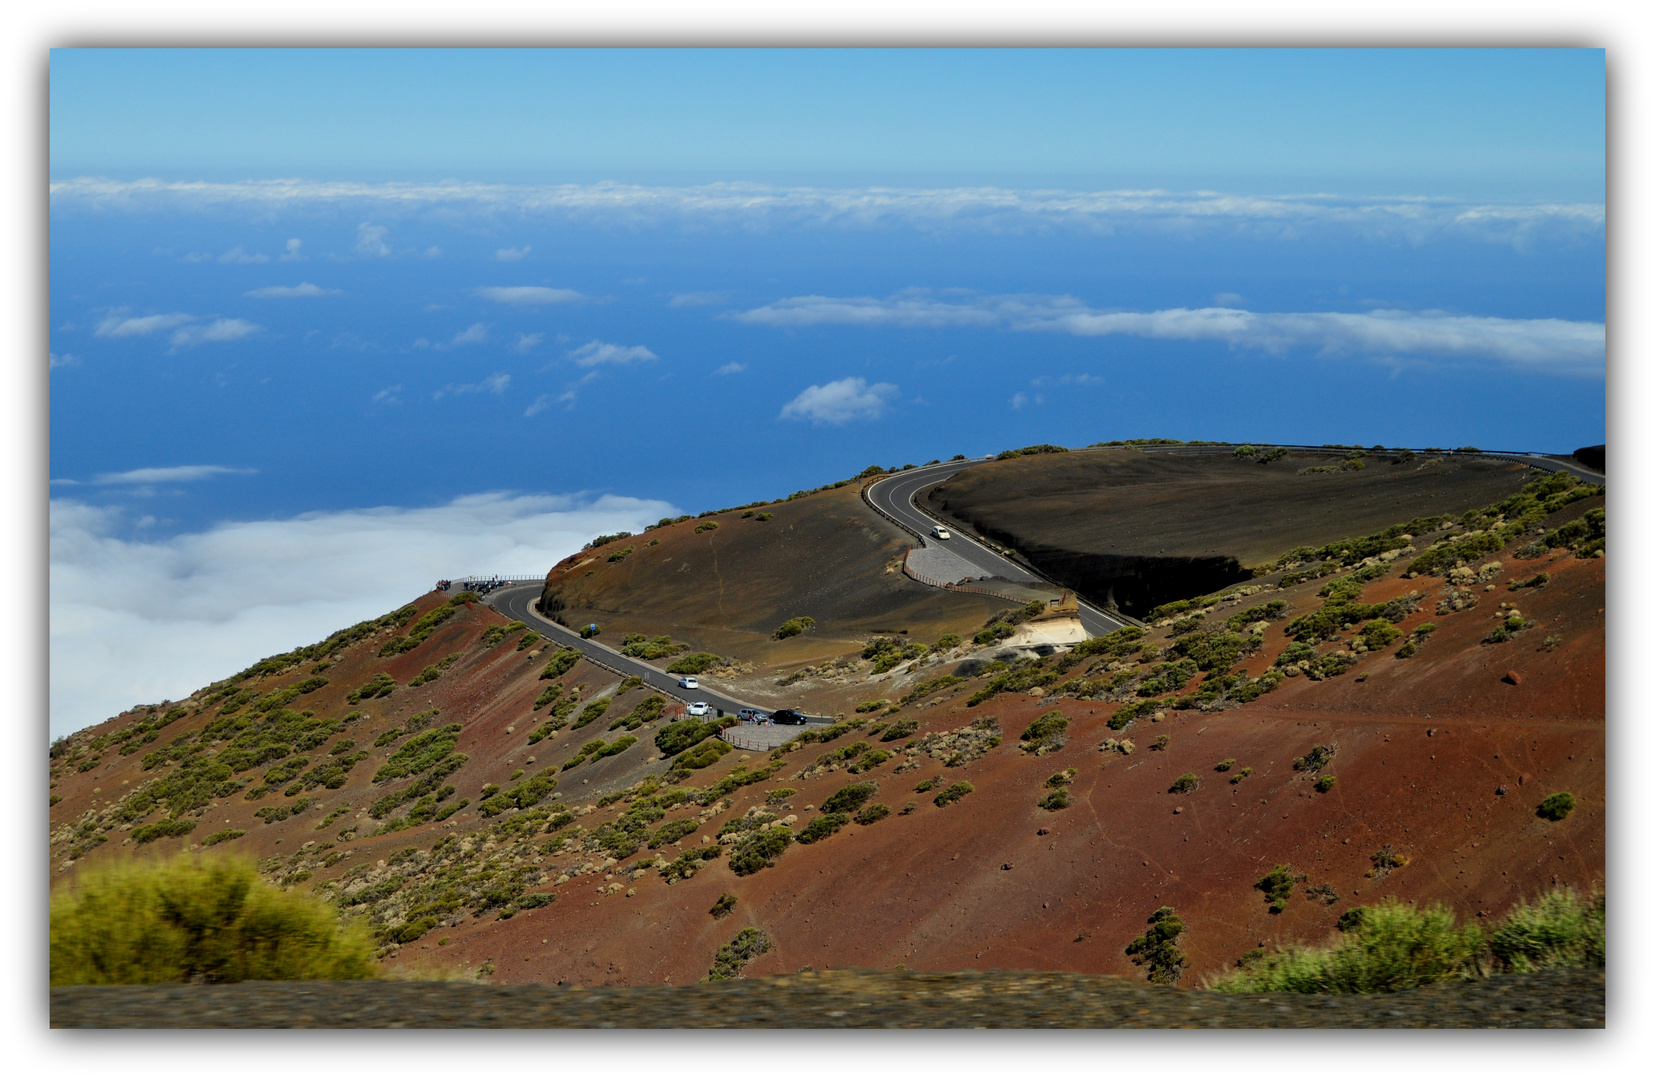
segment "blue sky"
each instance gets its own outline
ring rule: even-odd
[[[256,658],[403,602],[443,571],[541,569],[593,533],[811,487],[861,469],[1047,441],[1076,445],[1130,436],[1568,449],[1604,439],[1604,58],[1602,52],[889,52],[272,53],[53,52],[51,95],[51,423],[54,727],[78,727],[130,702],[184,692]]]

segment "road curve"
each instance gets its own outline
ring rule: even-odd
[[[483,600],[509,618],[523,622],[556,644],[573,648],[595,662],[623,674],[640,677],[650,689],[682,702],[703,702],[730,715],[744,708],[755,708],[767,713],[772,709],[754,705],[705,687],[693,691],[678,688],[677,678],[635,658],[626,656],[594,639],[582,639],[579,634],[544,617],[535,607],[542,587],[538,584],[500,589]]]
[[[1055,589],[1063,588],[1049,582],[950,525],[951,539],[942,542],[930,536],[930,528],[939,522],[921,511],[914,502],[915,496],[925,488],[943,481],[966,468],[993,459],[987,457],[949,462],[902,471],[870,484],[864,493],[874,508],[915,535],[919,546],[945,545],[951,553],[980,570],[979,576],[1050,585]],[[1091,636],[1102,636],[1128,624],[1125,620],[1105,613],[1085,600],[1079,600],[1081,624]]]

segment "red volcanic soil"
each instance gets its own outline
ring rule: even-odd
[[[1062,969],[1142,977],[1122,950],[1158,906],[1172,905],[1186,923],[1187,987],[1260,944],[1321,938],[1345,909],[1389,895],[1452,904],[1463,918],[1490,918],[1554,883],[1591,888],[1605,871],[1604,558],[1516,561],[1508,550],[1487,558],[1505,564],[1471,610],[1435,615],[1443,579],[1390,575],[1368,584],[1361,599],[1372,604],[1417,589],[1424,603],[1399,626],[1438,625],[1412,659],[1395,659],[1393,647],[1364,655],[1350,672],[1317,682],[1299,676],[1245,706],[1214,712],[1172,711],[1115,733],[1106,726],[1119,704],[1002,692],[971,708],[965,701],[987,681],[977,676],[902,714],[919,720],[919,737],[996,717],[1004,740],[980,759],[950,767],[941,756],[911,756],[865,730],[793,749],[770,780],[738,789],[680,843],[605,866],[603,855],[567,849],[532,856],[550,904],[502,917],[464,913],[386,955],[401,970],[492,967],[495,982],[678,984],[704,977],[717,951],[747,925],[761,928],[775,946],[746,967],[754,975],[827,967]],[[465,765],[447,780],[475,804],[482,786],[566,760],[633,706],[643,692],[621,696],[599,723],[527,745],[546,656],[478,643],[483,627],[505,621],[483,606],[459,613],[408,655],[379,659],[389,629],[342,651],[325,673],[329,684],[291,705],[343,717],[346,692],[383,670],[403,685],[340,733],[373,753],[313,808],[272,826],[252,816],[258,806],[292,801],[275,791],[255,804],[235,795],[215,802],[191,836],[142,846],[142,854],[176,849],[220,828],[249,830],[218,849],[289,858],[313,840],[335,845],[302,887],[313,887],[452,836],[483,838],[492,824],[471,807],[446,820],[375,837],[364,809],[390,787],[370,780],[397,743],[372,750],[373,736],[428,708],[443,709],[435,723],[460,722]],[[873,779],[892,815],[783,852],[769,868],[738,878],[723,859],[672,885],[654,870],[626,873],[655,853],[672,859],[781,787],[797,788],[774,807],[802,829],[834,790]],[[77,821],[109,824],[112,803],[147,779],[141,757],[105,748],[95,768],[79,773],[67,754],[54,759],[52,875],[141,851],[121,825],[73,862]],[[627,808],[596,802],[666,768],[651,742],[663,718],[623,754],[559,773],[558,794],[586,835]],[[1320,606],[1317,581],[1215,604],[1210,623],[1270,599],[1286,600],[1292,617]],[[1071,719],[1064,746],[1038,757],[1020,750],[1017,739],[1031,720],[1055,709]],[[859,740],[897,753],[859,776],[834,763],[801,777],[821,757]],[[1279,863],[1304,876],[1282,914],[1272,915],[1254,882]],[[1536,624],[1503,644],[1483,644],[1503,600]],[[914,787],[930,777],[970,781],[976,790],[943,808]],[[703,788],[738,765],[760,767],[767,755],[733,752],[683,782]],[[597,697],[620,680],[582,662],[561,680]],[[1535,815],[1541,798],[1564,789],[1578,797],[1577,810],[1555,824]],[[1049,776],[1075,769],[1068,809],[1041,810]],[[1271,624],[1251,667],[1259,671],[1285,648],[1284,619]],[[211,704],[163,729],[158,747],[217,718]],[[69,746],[90,761],[89,741],[139,719],[136,711],[76,736]],[[439,680],[416,689],[405,684],[427,665],[456,652],[461,657]],[[873,688],[870,696],[897,697],[908,684],[952,669],[937,665]],[[1298,772],[1293,763],[1318,743],[1338,748],[1325,768]],[[263,689],[291,685],[310,675],[309,665],[247,684]],[[1381,878],[1367,876],[1386,845],[1406,861]],[[1548,571],[1545,587],[1510,591],[1506,581]],[[717,920],[708,911],[723,892],[738,898],[733,914]],[[1196,790],[1174,795],[1168,788],[1185,772],[1198,777]],[[355,809],[320,831],[322,817],[346,802]],[[1136,744],[1130,755],[1100,745],[1123,736]],[[668,822],[705,812],[693,804],[671,810]],[[1325,794],[1314,789],[1322,773],[1338,778]],[[1165,644],[1168,628],[1158,627],[1145,644]]]

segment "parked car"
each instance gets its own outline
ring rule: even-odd
[[[677,685],[681,688],[690,689],[699,689],[699,685],[697,679],[693,676],[685,676],[680,678]]]
[[[736,715],[738,720],[745,723],[763,723],[768,719],[768,715],[759,710],[748,708],[744,708],[737,711]]]
[[[689,715],[699,717],[708,715],[710,709],[708,703],[704,702],[697,702],[689,704],[687,711]]]
[[[781,709],[771,714],[771,723],[781,725],[804,725],[807,721],[803,715],[794,710],[788,709]]]
[[[936,538],[942,540],[946,540],[951,539],[951,534],[948,529],[940,525],[932,526],[931,535]]]

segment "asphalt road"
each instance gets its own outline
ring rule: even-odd
[[[875,482],[866,489],[866,497],[875,508],[913,533],[921,546],[944,545],[956,556],[978,568],[982,577],[998,577],[1013,581],[1049,584],[1025,567],[1009,559],[950,525],[951,539],[944,541],[931,536],[930,529],[939,522],[917,508],[913,498],[921,491],[944,480],[966,468],[993,458],[979,458],[949,462],[907,470]],[[1080,621],[1090,635],[1102,636],[1127,625],[1126,621],[1105,613],[1084,600],[1080,600]]]
[[[686,703],[703,702],[730,715],[744,708],[753,708],[768,713],[771,709],[745,702],[702,685],[698,690],[682,689],[677,684],[678,678],[633,657],[626,656],[595,639],[582,639],[579,634],[545,618],[533,607],[541,594],[541,585],[531,585],[500,589],[486,597],[484,602],[514,620],[520,620],[555,644],[574,648],[589,658],[611,669],[642,678],[646,686],[672,699]]]

